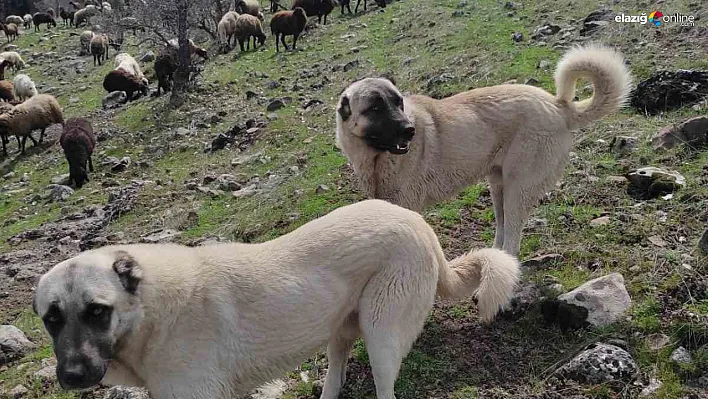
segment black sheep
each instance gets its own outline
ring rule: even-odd
[[[155,95],[158,96],[161,94],[161,88],[164,93],[171,90],[174,72],[176,71],[178,64],[177,52],[172,48],[161,50],[155,60],[154,67],[155,72],[158,82],[158,86]]]
[[[106,91],[110,93],[116,91],[122,91],[126,92],[128,102],[132,100],[134,93],[140,93],[144,95],[147,95],[149,89],[147,84],[123,69],[114,69],[106,75],[103,82],[103,86]]]
[[[324,24],[326,25],[327,21],[327,17],[331,12],[334,9],[335,5],[333,0],[295,0],[290,10],[294,10],[299,7],[305,10],[307,16],[318,16],[318,23],[322,23],[322,19],[324,16]]]
[[[88,163],[88,171],[93,172],[92,155],[95,145],[95,140],[91,122],[83,118],[71,118],[66,122],[60,138],[60,143],[69,164],[70,177],[70,181],[74,183],[77,188],[81,188],[85,182],[89,181],[87,170],[87,161]]]
[[[56,27],[57,25],[55,20],[52,16],[47,13],[38,12],[33,15],[33,22],[35,26],[35,31],[38,32],[40,31],[39,26],[41,24],[47,24],[48,30],[50,25]]]

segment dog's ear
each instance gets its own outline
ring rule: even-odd
[[[392,74],[386,73],[379,75],[379,78],[384,79],[390,81],[395,87],[396,83],[395,79]]]
[[[32,305],[32,309],[35,314],[38,315],[37,307],[37,303],[36,292],[33,296]]]
[[[142,278],[142,272],[139,265],[136,260],[125,251],[118,251],[116,254],[116,259],[113,264],[113,269],[117,274],[126,291],[134,295]]]
[[[345,95],[341,98],[339,107],[337,111],[341,117],[343,121],[347,121],[351,115],[352,114],[351,110],[350,103],[348,96]]]

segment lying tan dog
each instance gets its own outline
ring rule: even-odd
[[[365,79],[355,82],[342,93],[337,109],[337,143],[351,163],[365,191],[370,197],[384,199],[416,211],[456,195],[464,188],[485,178],[489,180],[496,221],[495,248],[501,248],[513,255],[518,255],[523,225],[539,199],[562,176],[573,142],[573,131],[598,119],[622,106],[630,92],[631,76],[621,56],[612,50],[599,47],[571,49],[558,64],[555,76],[557,96],[530,85],[504,85],[480,88],[439,100],[419,95],[404,97],[391,81],[384,79]],[[594,97],[573,103],[576,80],[581,77],[588,77],[594,85]]]
[[[518,262],[511,256],[496,249],[482,249],[447,262],[434,232],[419,214],[382,201],[371,200],[340,208],[281,237],[263,244],[225,244],[193,248],[174,245],[133,245],[106,247],[80,254],[55,266],[39,280],[34,307],[54,341],[58,379],[64,388],[86,388],[98,383],[145,386],[154,399],[229,399],[285,374],[326,344],[329,367],[321,399],[336,399],[345,379],[348,353],[356,337],[364,336],[379,399],[394,399],[394,384],[400,365],[422,328],[436,296],[454,299],[476,296],[481,318],[489,321],[509,300],[518,279]]]

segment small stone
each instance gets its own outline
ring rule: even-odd
[[[661,381],[655,378],[651,378],[649,384],[643,388],[641,392],[639,393],[639,397],[653,397],[656,393],[662,386],[663,385]]]
[[[71,97],[69,100],[69,101],[71,104],[75,104],[79,102],[81,100],[77,97]]]
[[[253,99],[258,97],[258,94],[253,91],[249,90],[248,89],[245,93],[246,95],[246,99],[249,100]]]
[[[693,360],[691,354],[683,347],[677,347],[671,354],[670,359],[674,362],[678,364],[691,364]]]
[[[638,147],[639,142],[638,138],[629,136],[615,136],[610,143],[610,147],[615,153],[622,154],[630,153],[636,151]]]
[[[148,243],[157,243],[170,242],[181,235],[181,233],[177,231],[169,229],[165,229],[151,234],[147,236],[141,238],[141,242]]]
[[[538,62],[537,69],[539,69],[546,70],[550,68],[552,64],[551,63],[549,60],[545,60],[545,59]]]
[[[289,172],[293,174],[298,172],[299,171],[299,167],[295,165],[294,165],[289,168]]]
[[[33,374],[34,378],[41,380],[44,382],[51,382],[56,380],[56,365],[48,365]]]
[[[254,184],[233,192],[232,195],[235,198],[240,198],[249,197],[257,193],[258,191],[255,184]]]
[[[285,103],[280,99],[275,99],[268,104],[266,108],[268,112],[273,112],[282,108],[285,107]]]
[[[635,379],[639,369],[635,361],[627,351],[617,346],[599,342],[579,354],[566,364],[557,369],[554,374],[563,379],[567,379],[579,382],[585,384],[599,384],[613,382],[623,382],[628,383]]]
[[[654,235],[647,238],[653,245],[660,247],[666,247],[667,245],[666,241],[664,239],[659,236]]]
[[[65,201],[74,194],[74,190],[70,186],[56,184],[52,184],[48,186],[49,192],[47,197],[50,202],[61,202]]]
[[[344,72],[347,72],[359,66],[359,60],[353,60],[349,62],[345,64],[344,64],[342,68]]]
[[[116,162],[111,166],[111,170],[114,172],[118,172],[123,171],[127,169],[131,162],[131,158],[129,156],[125,156]]]
[[[68,174],[61,174],[63,175],[52,177],[50,181],[53,184],[67,185],[65,184],[68,183],[70,175]]]
[[[141,56],[139,60],[144,63],[153,62],[155,59],[155,54],[152,50],[148,51],[142,56]]]
[[[610,223],[610,217],[608,216],[603,216],[594,219],[590,221],[590,225],[594,227],[606,225]]]
[[[652,350],[656,351],[662,349],[670,344],[671,340],[669,336],[660,333],[656,333],[650,335],[646,337],[646,342],[648,347]]]
[[[26,354],[36,346],[32,342],[28,340],[24,333],[16,327],[11,325],[0,325],[0,366],[20,358]]]
[[[607,176],[605,179],[605,181],[609,183],[622,184],[627,183],[628,179],[623,176]]]
[[[321,194],[325,192],[330,190],[329,187],[323,184],[316,186],[315,193],[317,194]]]
[[[16,385],[9,393],[12,398],[17,399],[24,397],[25,395],[29,393],[29,389],[22,385]]]
[[[125,91],[114,91],[105,96],[102,100],[103,109],[110,109],[117,108],[121,106],[127,102],[127,95]]]
[[[513,32],[511,36],[512,41],[517,42],[522,42],[524,38],[523,33],[519,32]]]
[[[550,268],[553,264],[564,261],[564,256],[561,254],[554,253],[542,255],[525,260],[521,265],[533,270],[544,270]]]
[[[541,82],[532,77],[526,79],[524,83],[526,85],[538,86],[540,83]]]

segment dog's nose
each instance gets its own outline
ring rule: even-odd
[[[409,139],[411,139],[415,134],[415,127],[411,126],[409,126],[405,128],[404,132],[404,136]]]
[[[61,379],[64,384],[70,387],[81,386],[83,385],[86,378],[86,369],[83,364],[79,363],[67,365],[61,374]]]

